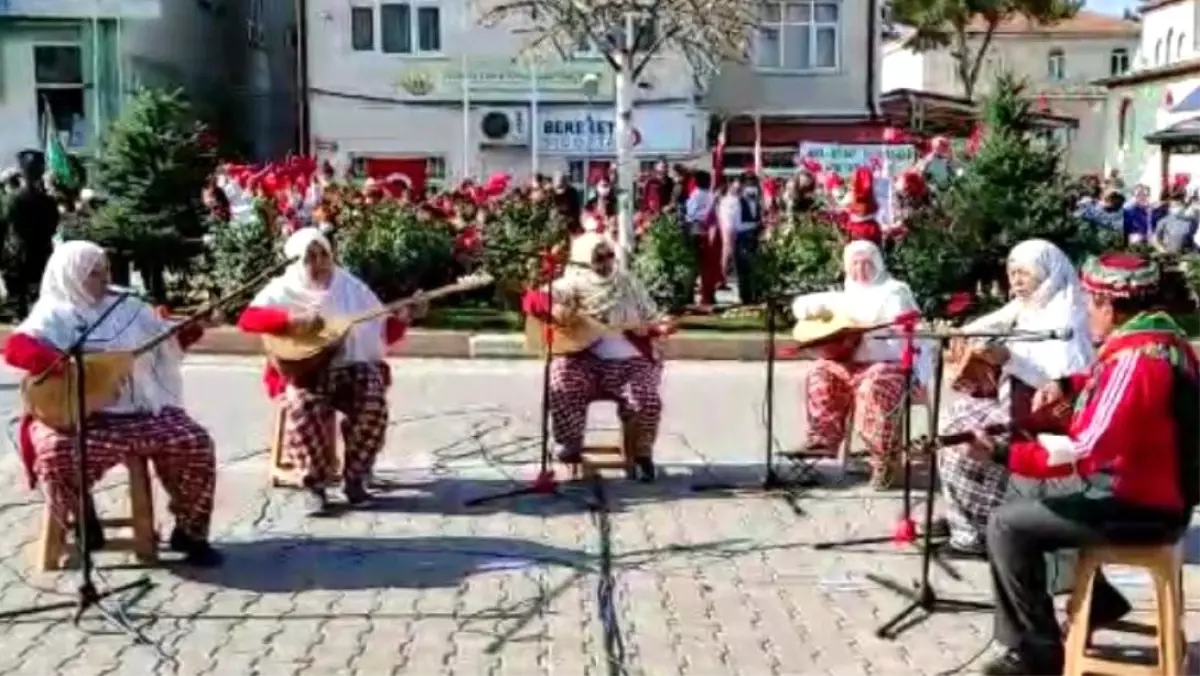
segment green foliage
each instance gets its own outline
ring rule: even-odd
[[[410,295],[418,290],[434,288],[452,282],[458,273],[455,262],[453,233],[445,223],[419,220],[414,209],[398,202],[384,201],[346,214],[339,226],[339,232],[345,233],[339,243],[341,259],[344,266],[364,281],[386,302]]]
[[[205,231],[205,212],[201,199],[201,187],[216,166],[217,158],[206,138],[205,126],[195,118],[190,104],[177,92],[141,90],[131,99],[122,113],[104,133],[95,163],[95,183],[107,200],[85,227],[87,237],[130,257],[139,268],[152,274],[164,268],[183,268],[202,248],[201,238]]]
[[[672,212],[657,215],[641,235],[633,264],[634,272],[645,285],[650,295],[662,310],[672,313],[679,312],[694,301],[695,281],[699,273],[699,265],[692,246],[676,216]]]
[[[932,212],[917,218],[900,252],[905,273],[918,275],[918,280],[905,277],[923,300],[924,295],[992,288],[993,284],[1006,289],[1005,262],[1009,249],[1028,238],[1041,238],[1055,243],[1077,262],[1093,253],[1119,245],[1119,235],[1098,229],[1077,217],[1074,202],[1076,189],[1062,165],[1062,149],[1031,131],[1031,108],[1023,96],[1024,84],[1010,76],[1000,76],[983,108],[984,134],[980,150],[966,166],[964,172],[942,191]],[[925,256],[936,260],[949,269],[942,276],[919,260]],[[957,277],[958,288],[950,289],[945,285]]]
[[[798,215],[791,226],[775,228],[764,237],[754,272],[758,277],[756,283],[763,293],[775,296],[785,294],[823,291],[836,286],[843,277],[841,255],[843,243],[837,229],[810,212]]]
[[[209,237],[209,267],[211,287],[210,296],[222,297],[282,260],[282,241],[266,218],[261,217],[228,223],[212,222]],[[242,297],[226,305],[222,313],[227,317],[235,317],[248,305],[250,297]]]
[[[492,206],[480,228],[482,247],[481,263],[484,270],[495,278],[497,291],[510,302],[530,285],[541,281],[543,269],[543,257],[551,252],[564,250],[569,240],[566,224],[558,215],[551,202],[512,198]]]
[[[955,225],[945,219],[944,215],[933,209],[924,209],[913,214],[907,222],[907,234],[889,253],[887,264],[892,274],[909,285],[925,316],[942,316],[951,295],[961,292],[975,293],[975,288],[968,273],[986,258],[981,258],[981,243],[975,234],[966,228]],[[1002,268],[1004,258],[1000,258]]]

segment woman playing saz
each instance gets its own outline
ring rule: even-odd
[[[115,401],[88,419],[88,488],[127,457],[142,456],[149,460],[168,495],[175,526],[169,540],[170,548],[184,554],[187,563],[202,566],[219,565],[222,557],[208,543],[215,485],[214,442],[206,430],[182,409],[181,351],[199,339],[203,330],[193,324],[137,360]],[[132,297],[119,297],[109,293],[109,264],[103,249],[88,241],[69,241],[56,248],[45,267],[39,297],[32,310],[7,341],[3,353],[8,364],[32,374],[68,367],[61,357],[82,332],[99,322],[87,340],[85,351],[132,351],[171,328],[148,304]],[[79,503],[74,438],[27,416],[21,420],[20,451],[31,486],[42,480],[54,516],[63,522],[73,521]],[[94,514],[85,514],[90,541],[103,548],[104,534]],[[119,302],[103,320],[99,318]]]
[[[345,450],[343,477],[345,498],[351,506],[363,506],[371,500],[366,483],[385,438],[388,416],[386,390],[390,382],[390,371],[386,361],[386,346],[401,340],[407,329],[407,316],[402,311],[383,320],[365,322],[353,328],[340,347],[329,368],[303,383],[289,382],[269,363],[264,379],[271,398],[282,394],[286,408],[285,443],[288,451],[305,473],[303,481],[307,494],[307,507],[311,515],[327,514],[329,506],[325,487],[332,481],[330,462],[333,441],[327,433],[327,421],[338,411],[344,416],[341,428]],[[378,298],[361,280],[335,264],[330,243],[318,229],[309,227],[295,232],[285,244],[285,257],[298,259],[259,293],[239,319],[238,327],[248,333],[284,335],[319,331],[323,323],[322,316],[343,316],[367,311],[382,306]]]
[[[1095,357],[1087,329],[1087,310],[1074,268],[1061,250],[1045,240],[1028,240],[1013,248],[1008,258],[1008,275],[1013,299],[999,310],[965,325],[965,332],[1052,331],[1070,328],[1071,336],[1066,340],[994,342],[986,346],[952,345],[951,361],[965,359],[964,350],[973,350],[1001,371],[996,396],[987,398],[956,394],[942,429],[944,435],[1011,421],[1014,388],[1037,388],[1062,377],[1085,370]],[[962,553],[977,554],[983,550],[982,535],[990,513],[1004,500],[1009,488],[1009,472],[1003,465],[975,460],[967,451],[966,445],[945,449],[940,456],[939,471],[951,536],[951,546]]]
[[[560,460],[571,465],[581,461],[589,403],[606,398],[616,401],[619,415],[634,438],[629,440],[633,462],[641,481],[654,481],[655,469],[652,454],[663,409],[660,394],[662,366],[654,346],[654,339],[670,331],[640,281],[615,266],[614,246],[608,238],[598,233],[585,233],[573,241],[568,270],[552,284],[553,304],[543,291],[531,291],[525,296],[525,313],[545,319],[552,313],[556,322],[563,322],[576,314],[583,314],[621,332],[606,335],[581,352],[555,357],[551,365],[549,405],[554,436],[561,448]]]
[[[904,345],[901,339],[887,340],[866,334],[847,358],[824,358],[817,361],[805,380],[806,410],[809,434],[806,445],[807,453],[834,455],[846,436],[848,419],[853,409],[857,411],[856,426],[870,453],[872,469],[872,484],[878,489],[890,488],[899,460],[901,421],[899,410],[902,404],[906,377],[900,363]],[[846,246],[843,253],[845,277],[844,291],[803,295],[795,299],[792,312],[798,321],[834,315],[845,316],[862,326],[878,325],[895,320],[904,314],[919,311],[908,285],[892,278],[886,269],[879,248],[868,240],[858,240]],[[915,380],[918,385],[928,382],[929,361],[923,351],[915,366]]]

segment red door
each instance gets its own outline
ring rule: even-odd
[[[414,196],[423,196],[425,191],[427,158],[364,158],[364,169],[367,176],[379,183],[386,191],[395,196],[406,189]]]

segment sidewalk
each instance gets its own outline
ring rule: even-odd
[[[533,358],[535,354],[525,349],[525,339],[523,333],[477,333],[457,331],[412,329],[400,344],[390,351],[390,355],[400,357],[482,359],[515,358]],[[693,360],[730,360],[753,361],[765,357],[764,334],[750,333],[683,332],[667,339],[663,346],[666,358]],[[191,352],[202,354],[250,355],[261,354],[261,343],[258,338],[245,334],[231,327],[219,327],[208,330],[200,341],[191,348]],[[12,328],[4,325],[0,330],[0,340],[6,339]]]

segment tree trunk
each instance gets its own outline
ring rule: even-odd
[[[630,49],[614,55],[618,63],[615,81],[615,101],[616,109],[615,128],[617,175],[618,219],[618,254],[620,265],[627,266],[634,245],[633,214],[636,167],[633,156],[633,98],[635,89],[632,76],[633,53]]]

